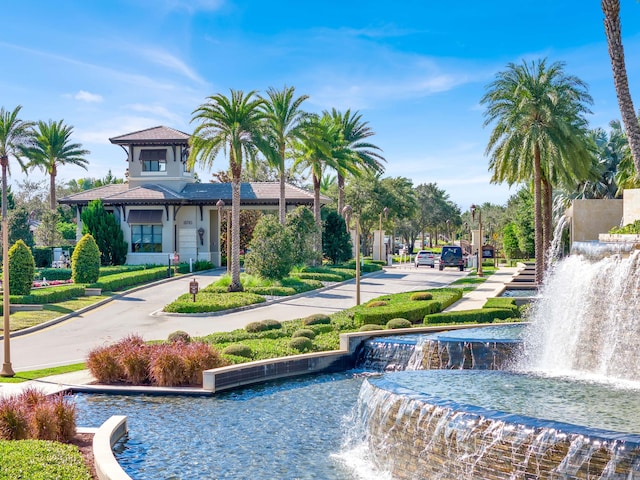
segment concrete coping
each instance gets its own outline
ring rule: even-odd
[[[128,433],[127,416],[116,415],[111,417],[99,427],[94,436],[93,441],[93,445],[94,463],[99,480],[131,480],[127,473],[123,470],[113,454],[112,446],[121,438]]]

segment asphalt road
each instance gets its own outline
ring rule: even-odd
[[[314,313],[333,313],[355,305],[355,280],[338,284],[332,287],[254,308],[219,315],[183,315],[162,313],[161,309],[181,294],[189,292],[188,283],[195,277],[202,288],[218,278],[222,271],[212,271],[207,273],[181,277],[127,294],[103,305],[57,324],[32,333],[11,338],[11,360],[14,371],[24,371],[85,361],[88,352],[98,346],[112,343],[130,334],[138,334],[147,340],[166,339],[171,332],[183,330],[196,337],[219,331],[230,331],[244,326],[248,323],[266,319],[289,320],[304,317]],[[361,278],[361,303],[381,295],[443,286],[467,274],[451,268],[441,272],[437,269],[396,266]],[[0,351],[3,359],[3,348],[0,341]]]

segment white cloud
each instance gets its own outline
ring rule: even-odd
[[[159,105],[148,105],[136,103],[137,104],[130,104],[125,106],[125,108],[128,108],[136,112],[145,113],[149,113],[156,116],[171,120],[172,122],[179,123],[182,121],[182,117],[179,115],[170,111],[170,110],[163,106]]]
[[[99,103],[103,101],[103,97],[101,95],[88,92],[88,91],[81,90],[74,95],[73,94],[73,98],[77,100],[89,103]]]
[[[163,50],[152,48],[143,48],[139,50],[146,59],[156,64],[169,68],[200,84],[206,84],[206,81],[199,76],[194,70],[181,60],[175,56]]]

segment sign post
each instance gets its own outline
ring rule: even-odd
[[[196,279],[193,279],[189,284],[189,292],[193,297],[193,302],[197,301],[196,300],[196,294],[198,293],[199,285]]]
[[[174,275],[177,274],[177,267],[179,263],[179,255],[176,250],[175,252],[174,250],[173,259],[172,257],[174,268]]]

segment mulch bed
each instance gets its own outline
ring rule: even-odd
[[[77,446],[86,463],[87,467],[91,473],[92,478],[97,480],[98,479],[94,463],[93,446],[92,444],[94,435],[90,433],[76,433],[76,434],[70,443]]]

